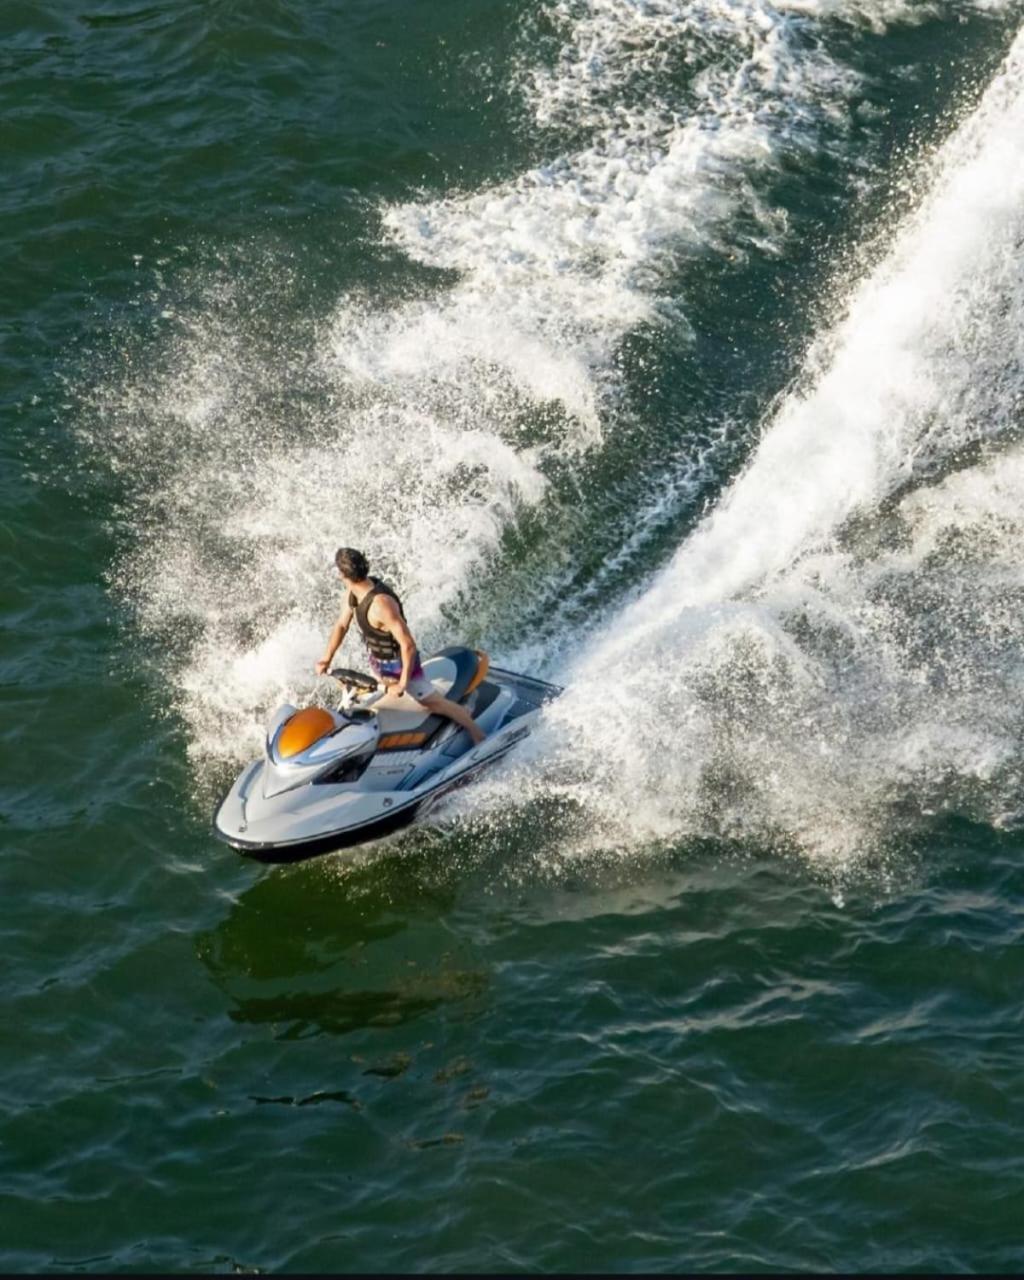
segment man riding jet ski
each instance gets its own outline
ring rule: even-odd
[[[354,616],[362,634],[372,669],[397,698],[406,693],[433,713],[453,720],[468,732],[474,744],[482,742],[485,735],[467,711],[455,701],[441,696],[424,676],[418,649],[408,627],[400,600],[391,587],[378,579],[369,577],[369,565],[363,553],[351,548],[341,548],[336,552],[335,561],[340,577],[348,593],[346,604],[329,638],[324,657],[316,665],[317,674],[326,674],[335,652],[342,642]]]
[[[222,802],[215,819],[215,833],[242,854],[267,862],[292,862],[376,839],[412,822],[445,794],[500,758],[528,734],[543,705],[562,692],[557,686],[490,666],[486,654],[461,646],[448,647],[421,663],[396,594],[369,575],[365,557],[344,548],[335,558],[350,595],[316,670],[337,679],[343,689],[337,708],[281,706],[269,722],[263,758],[248,765]],[[349,669],[327,669],[354,615],[362,630],[377,679]]]

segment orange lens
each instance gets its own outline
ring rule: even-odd
[[[305,750],[335,728],[334,718],[323,708],[311,707],[299,711],[288,720],[280,733],[277,744],[278,754],[284,758],[289,758]]]

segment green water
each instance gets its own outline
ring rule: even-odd
[[[1024,123],[1018,7],[653,3],[183,3],[8,1],[0,15],[3,300],[0,316],[2,614],[0,1262],[7,1271],[1019,1270],[1023,1262],[1020,1051],[1024,913],[1021,510]],[[530,751],[394,842],[280,871],[245,863],[211,837],[209,814],[278,701],[304,695],[336,602],[328,556],[343,541],[360,545],[399,583],[424,646],[464,638],[571,688]],[[950,268],[939,304],[927,291]]]

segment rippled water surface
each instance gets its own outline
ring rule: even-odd
[[[1016,0],[615,0],[94,3],[7,3],[0,14],[3,293],[0,307],[1,683],[0,1263],[8,1270],[1020,1270],[1022,1191],[1024,520],[1024,10]],[[246,864],[211,838],[208,815],[281,700],[314,696],[312,670],[337,603],[329,556],[339,543],[361,545],[399,588],[424,648],[463,639],[568,687],[520,754],[400,839],[287,870]]]

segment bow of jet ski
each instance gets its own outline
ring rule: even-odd
[[[441,695],[466,706],[487,737],[475,748],[466,732],[449,719],[431,714],[414,702],[382,691],[371,677],[344,668],[330,672],[344,689],[337,708],[281,706],[269,722],[263,757],[247,765],[222,802],[214,820],[215,834],[242,854],[266,862],[293,862],[381,838],[420,817],[442,796],[506,754],[528,734],[543,705],[562,691],[555,685],[490,666],[485,654],[462,646],[450,646],[423,663],[424,673]]]

